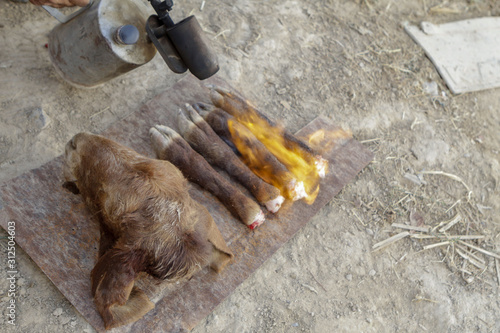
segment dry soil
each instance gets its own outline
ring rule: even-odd
[[[500,283],[494,257],[475,250],[471,253],[456,240],[433,249],[425,247],[443,240],[406,238],[373,253],[373,245],[405,230],[390,226],[395,223],[413,227],[434,227],[459,215],[462,219],[446,232],[450,235],[480,235],[484,238],[466,242],[489,252],[500,253],[500,89],[453,96],[422,50],[405,34],[403,22],[417,24],[424,20],[439,23],[471,18],[500,15],[500,2],[493,0],[408,0],[268,1],[188,0],[176,2],[173,14],[175,21],[194,12],[219,55],[220,75],[271,116],[295,132],[320,114],[353,131],[353,135],[375,153],[374,161],[294,237],[195,328],[197,332],[500,332]],[[39,7],[5,0],[0,3],[0,181],[6,181],[61,154],[66,141],[79,131],[98,132],[140,108],[142,104],[173,85],[181,76],[169,72],[159,56],[146,65],[93,90],[76,89],[60,80],[52,68],[46,47],[48,33],[57,23]],[[16,253],[19,267],[16,327],[7,324],[8,283],[3,273],[0,282],[0,327],[11,332],[93,332],[92,328],[20,248]],[[1,231],[0,265],[5,272],[7,237]]]

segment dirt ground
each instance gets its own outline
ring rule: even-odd
[[[393,222],[411,227],[436,226],[457,216],[462,219],[446,232],[451,235],[481,235],[481,239],[465,241],[481,249],[500,254],[500,89],[453,96],[424,53],[403,31],[403,21],[417,24],[424,20],[439,23],[500,14],[500,2],[493,0],[446,1],[434,0],[243,1],[208,0],[200,12],[201,0],[176,1],[174,20],[195,13],[220,56],[220,75],[272,117],[280,120],[294,132],[321,114],[352,130],[354,137],[375,152],[375,160],[293,238],[193,330],[197,332],[500,332],[500,272],[493,256],[469,249],[458,240],[431,249],[425,247],[443,240],[407,237],[373,253],[373,245],[405,230],[392,227]],[[67,140],[79,131],[98,132],[134,111],[151,98],[173,85],[181,77],[170,72],[159,56],[145,66],[93,90],[78,90],[61,81],[53,70],[46,47],[48,33],[57,23],[40,8],[4,0],[0,4],[0,183],[59,156]],[[0,279],[0,326],[14,332],[94,332],[92,328],[21,249],[16,249],[19,272],[16,327],[7,324],[8,280]],[[6,268],[7,246],[6,232],[0,234],[2,271]]]

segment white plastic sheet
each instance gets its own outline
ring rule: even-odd
[[[455,94],[500,87],[500,17],[485,17],[437,25],[427,22],[422,22],[420,26],[405,25],[406,32],[422,47],[445,81],[451,91]]]

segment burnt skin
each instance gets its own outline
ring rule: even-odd
[[[259,119],[270,128],[276,129],[280,132],[283,139],[283,146],[288,150],[300,154],[308,164],[312,164],[316,166],[319,176],[323,178],[326,174],[327,166],[327,161],[318,153],[302,140],[301,140],[291,133],[285,128],[278,125],[277,123],[270,119],[262,112],[252,105],[245,99],[234,92],[228,90],[220,87],[210,86],[210,97],[213,104],[218,107],[229,113],[244,125],[254,122],[256,118]],[[250,131],[253,128],[248,127]]]
[[[284,200],[280,193],[279,189],[265,182],[251,171],[232,150],[212,129],[200,115],[195,110],[191,105],[186,105],[186,116],[183,112],[179,112],[178,119],[178,124],[179,132],[195,151],[202,155],[210,164],[218,167],[224,170],[232,177],[248,189],[257,200],[273,213],[277,212]]]
[[[258,176],[266,182],[271,184],[280,189],[284,197],[293,200],[297,200],[303,198],[303,194],[298,184],[293,175],[288,170],[246,127],[241,124],[232,116],[223,110],[211,105],[200,103],[196,103],[195,108],[198,112],[219,136],[235,143],[236,141],[243,142],[243,145],[249,149],[246,151],[240,151],[241,157],[244,163]],[[227,123],[231,121],[234,127],[234,131],[232,134]]]

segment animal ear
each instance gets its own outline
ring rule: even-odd
[[[101,315],[106,329],[110,329],[119,326],[134,322],[139,319],[152,309],[154,305],[142,290],[134,286],[134,281],[138,274],[143,268],[145,259],[143,255],[134,251],[125,251],[114,248],[109,250],[103,255],[99,259],[91,273],[91,277],[92,293],[97,309]]]
[[[234,256],[232,252],[227,245],[215,223],[212,218],[210,221],[210,225],[208,226],[208,230],[207,237],[208,235],[208,240],[214,247],[211,258],[210,267],[218,273],[231,261]]]

